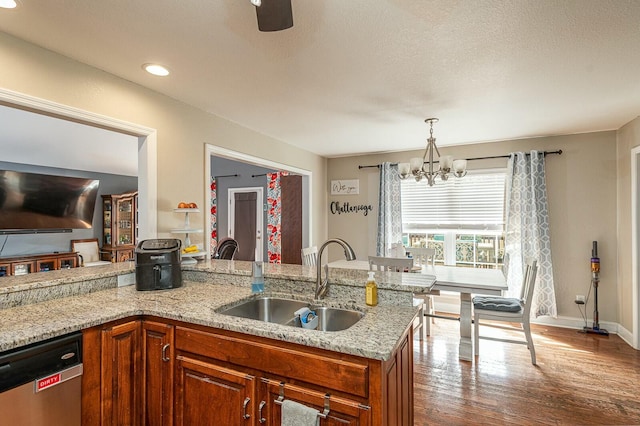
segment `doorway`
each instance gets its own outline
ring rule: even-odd
[[[263,259],[262,231],[263,227],[263,207],[264,203],[263,188],[259,187],[252,187],[248,188],[228,188],[229,209],[228,216],[228,224],[229,236],[238,242],[238,251],[234,259],[238,260],[253,261],[257,259]]]
[[[211,210],[216,208],[211,204],[217,198],[212,197],[211,182],[212,177],[216,177],[211,169],[212,159],[225,159],[273,170],[286,171],[301,176],[301,243],[303,247],[312,245],[312,213],[311,202],[312,198],[310,192],[313,185],[311,171],[272,161],[205,143],[205,201],[205,205],[213,207],[205,210],[205,235],[210,236],[209,244],[206,244],[208,250],[213,254],[214,250],[211,246],[211,235],[215,239],[219,232],[211,232],[216,229],[215,224],[212,225],[212,215]],[[266,231],[263,227],[262,238],[262,255],[261,260],[268,262],[264,255],[267,253]],[[217,218],[220,219],[227,210],[226,208],[219,208]],[[236,171],[222,170],[220,172],[224,175],[230,173],[235,176]],[[263,211],[263,226],[269,221]],[[228,223],[228,219],[222,219],[221,223]],[[250,177],[257,177],[261,174],[255,174]],[[233,177],[234,180],[240,177]]]
[[[138,147],[138,185],[139,195],[138,199],[139,211],[139,239],[157,238],[157,131],[154,129],[87,111],[5,89],[0,88],[0,102],[4,105],[55,117],[79,123],[136,136]]]

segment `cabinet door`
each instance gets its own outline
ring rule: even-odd
[[[111,425],[115,426],[136,425],[140,424],[139,408],[141,403],[139,384],[140,376],[139,372],[140,356],[140,321],[136,320],[102,330],[102,351],[101,362],[102,404],[101,409],[102,425]]]
[[[106,198],[105,199],[103,195],[103,246],[110,246],[112,243],[112,203],[111,199]]]
[[[261,392],[261,404],[265,402],[259,413],[266,420],[265,424],[272,426],[281,426],[282,414],[281,406],[278,402],[281,393],[285,399],[294,401],[312,408],[316,409],[321,413],[325,413],[325,407],[329,410],[325,418],[321,418],[318,426],[370,425],[370,409],[356,401],[344,398],[332,396],[322,392],[291,384],[282,384],[276,380],[262,379]]]
[[[176,359],[175,416],[175,426],[216,425],[235,426],[256,425],[255,406],[257,388],[254,377],[242,372],[199,360],[193,359],[180,355]]]
[[[134,235],[133,231],[134,227],[134,210],[133,196],[128,197],[124,197],[115,201],[115,206],[117,214],[115,226],[116,226],[116,235],[113,236],[112,244],[119,246],[126,245],[132,245],[134,242]]]
[[[35,271],[36,265],[36,261],[25,261],[23,262],[16,262],[11,264],[11,275],[23,275],[31,273]]]
[[[41,259],[36,261],[36,271],[39,272],[43,272],[55,270],[59,269],[58,264],[58,259],[54,258],[47,258],[45,259]]]
[[[142,325],[142,350],[143,370],[142,385],[143,403],[142,407],[143,425],[171,426],[173,422],[173,398],[174,334],[174,326],[150,321],[144,321]]]
[[[411,358],[413,351],[412,341],[413,329],[411,327],[411,332],[405,335],[404,339],[394,357],[390,359],[386,367],[386,377],[387,389],[384,403],[385,421],[385,425],[394,426],[408,426],[413,425],[413,364]]]
[[[117,250],[117,262],[123,262],[128,261],[133,259],[133,251],[132,249],[129,249],[125,250]]]
[[[66,269],[73,268],[77,267],[77,256],[73,255],[75,256],[70,256],[60,257],[59,260],[58,268],[61,269]]]

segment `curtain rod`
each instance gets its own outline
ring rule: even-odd
[[[214,176],[214,178],[218,178],[231,177],[237,177],[240,175],[236,174],[231,174],[233,175],[224,175]]]
[[[470,158],[466,159],[467,161],[476,160],[495,159],[500,158],[510,158],[510,155],[500,155],[498,156],[494,156],[480,157]],[[562,150],[557,150],[555,151],[544,151],[543,153],[545,156],[551,154],[556,154],[560,155],[562,154]],[[376,165],[359,165],[358,167],[359,169],[368,168],[379,168],[380,164]],[[399,163],[392,163],[393,165],[397,165]],[[438,163],[438,161],[434,161],[434,163]],[[525,154],[529,155],[529,153]]]
[[[264,174],[252,174],[251,177],[253,178],[257,177],[266,176],[266,173],[262,173]]]

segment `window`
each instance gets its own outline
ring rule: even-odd
[[[402,200],[403,241],[406,246],[423,246],[436,248],[436,262],[448,265],[497,268],[502,266],[504,250],[504,203],[506,170],[494,170],[469,171],[466,177],[460,179],[452,178],[444,182],[440,181],[430,188],[424,181],[419,182],[410,179],[401,182]]]

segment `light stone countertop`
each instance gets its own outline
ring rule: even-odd
[[[417,313],[417,308],[410,305],[411,292],[432,286],[434,282],[420,281],[407,286],[400,274],[387,277],[381,275],[379,284],[382,303],[375,307],[364,306],[362,276],[330,271],[332,285],[329,295],[321,304],[364,311],[365,315],[358,323],[346,330],[335,332],[308,330],[225,315],[215,312],[220,308],[232,305],[252,296],[250,289],[251,262],[225,261],[208,261],[183,267],[184,284],[181,288],[157,291],[136,291],[134,285],[116,288],[117,276],[134,272],[133,262],[99,267],[31,274],[23,277],[7,277],[0,279],[0,299],[23,293],[39,292],[44,284],[48,296],[41,300],[32,298],[0,307],[0,352],[134,315],[149,315],[310,346],[373,359],[387,360],[395,350],[400,338]],[[265,272],[267,293],[311,301],[315,282],[315,268],[296,265],[279,265],[265,264]],[[82,285],[90,281],[97,283],[95,289],[83,290]],[[56,290],[70,285],[74,288],[57,295]]]

